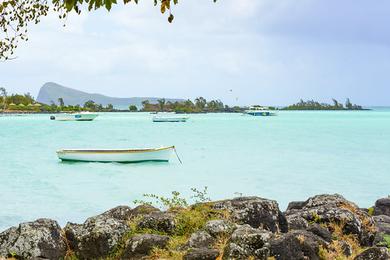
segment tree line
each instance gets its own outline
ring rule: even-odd
[[[230,107],[219,100],[213,100],[207,101],[204,97],[199,97],[192,101],[190,99],[180,102],[179,101],[173,102],[167,101],[164,99],[158,99],[156,104],[151,103],[147,100],[142,102],[142,107],[141,111],[148,112],[165,112],[188,113],[197,113],[220,112],[243,112],[245,108],[237,107],[239,106]]]
[[[344,105],[335,99],[332,99],[333,104],[323,103],[318,102],[313,100],[303,101],[302,99],[297,103],[281,109],[283,110],[363,110],[363,107],[359,105],[353,104],[352,103],[348,97]]]
[[[33,96],[29,93],[23,94],[14,94],[8,95],[8,94],[5,88],[0,88],[0,110],[8,112],[43,112],[41,113],[48,112],[54,113],[59,112],[79,112],[83,111],[102,112],[114,112],[118,110],[114,108],[112,104],[105,106],[98,104],[91,100],[84,103],[84,105],[65,105],[63,98],[58,98],[57,104],[53,101],[49,104],[44,104],[36,101]]]
[[[8,95],[6,89],[0,87],[0,108],[2,111],[17,112],[49,112],[53,113],[60,112],[80,112],[84,111],[97,112],[115,112],[126,111],[135,112],[139,111],[144,112],[165,112],[188,113],[226,112],[243,112],[245,109],[237,106],[233,107],[230,107],[219,100],[213,100],[207,101],[204,97],[199,97],[192,101],[190,99],[180,102],[171,102],[164,99],[158,99],[156,103],[152,103],[148,100],[142,101],[142,108],[139,109],[136,105],[129,105],[128,109],[121,110],[116,108],[111,104],[104,106],[92,100],[88,100],[82,105],[66,105],[63,98],[58,98],[55,102],[51,100],[51,104],[38,103],[30,93],[22,94],[14,94]]]
[[[188,113],[216,113],[220,112],[237,113],[243,112],[248,108],[235,106],[231,107],[225,104],[220,100],[213,100],[207,101],[204,97],[199,97],[193,100],[178,101],[174,102],[168,101],[164,99],[158,99],[156,103],[152,103],[148,100],[143,101],[140,109],[135,105],[131,105],[126,109],[122,110],[114,108],[113,104],[101,105],[90,99],[82,105],[66,105],[63,98],[58,98],[55,103],[53,100],[50,105],[37,102],[30,93],[22,94],[8,94],[5,88],[0,88],[0,111],[40,112],[44,113],[69,112],[80,112],[84,111],[99,112],[135,112],[139,111],[144,112],[165,112]],[[363,110],[363,106],[353,104],[348,97],[344,105],[335,99],[332,99],[333,104],[321,103],[313,100],[303,101],[302,99],[297,103],[280,109],[283,110]]]

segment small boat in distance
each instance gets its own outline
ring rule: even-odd
[[[50,117],[51,120],[62,121],[93,121],[99,115],[96,113],[85,112],[81,112],[79,113],[72,113],[60,114],[53,116]]]
[[[277,114],[277,112],[275,111],[271,111],[269,107],[255,106],[253,106],[249,108],[251,109],[245,111],[245,115],[246,114],[253,116],[276,116]]]
[[[180,116],[154,116],[153,118],[153,122],[185,122],[189,119],[188,117]]]
[[[114,150],[102,149],[65,149],[57,151],[58,158],[63,161],[88,162],[108,162],[131,163],[153,161],[168,162],[172,154],[175,150],[175,146],[171,146],[167,147],[156,148],[140,149],[118,149]]]

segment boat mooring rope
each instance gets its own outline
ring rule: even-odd
[[[174,147],[174,150],[177,157],[180,163],[181,165],[182,163],[182,162],[176,150],[176,147]]]

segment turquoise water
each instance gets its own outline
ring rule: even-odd
[[[132,205],[132,200],[142,198],[143,193],[166,195],[175,189],[190,197],[190,188],[209,186],[209,194],[212,199],[233,197],[240,193],[244,195],[256,195],[277,200],[283,211],[290,200],[303,200],[312,195],[322,193],[340,193],[364,207],[372,205],[377,198],[390,194],[390,110],[383,109],[374,111],[350,112],[280,112],[278,117],[254,117],[237,114],[212,114],[192,115],[188,123],[155,123],[151,121],[152,115],[140,113],[115,113],[101,114],[94,122],[62,122],[50,121],[48,115],[10,116],[0,117],[0,230],[23,221],[33,220],[40,217],[48,217],[58,220],[62,226],[66,221],[81,222],[86,218],[121,204]],[[175,144],[183,162],[182,166],[173,156],[171,163],[114,164],[88,163],[62,163],[57,159],[55,151],[61,148],[111,148],[152,147]]]

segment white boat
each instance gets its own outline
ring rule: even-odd
[[[96,113],[85,112],[81,112],[79,113],[72,113],[60,114],[53,116],[50,117],[51,120],[62,121],[93,121],[99,115]]]
[[[153,122],[185,122],[189,119],[188,117],[180,116],[154,116],[153,118]]]
[[[94,162],[111,162],[130,163],[152,161],[157,161],[168,162],[171,156],[175,149],[174,145],[169,147],[167,147],[144,149],[118,149],[114,150],[100,149],[65,149],[57,151],[58,158],[64,161]]]
[[[253,116],[276,116],[277,114],[277,112],[276,111],[272,111],[268,108],[270,107],[254,106],[253,106],[249,108],[251,109],[245,111],[245,115],[246,114]]]

